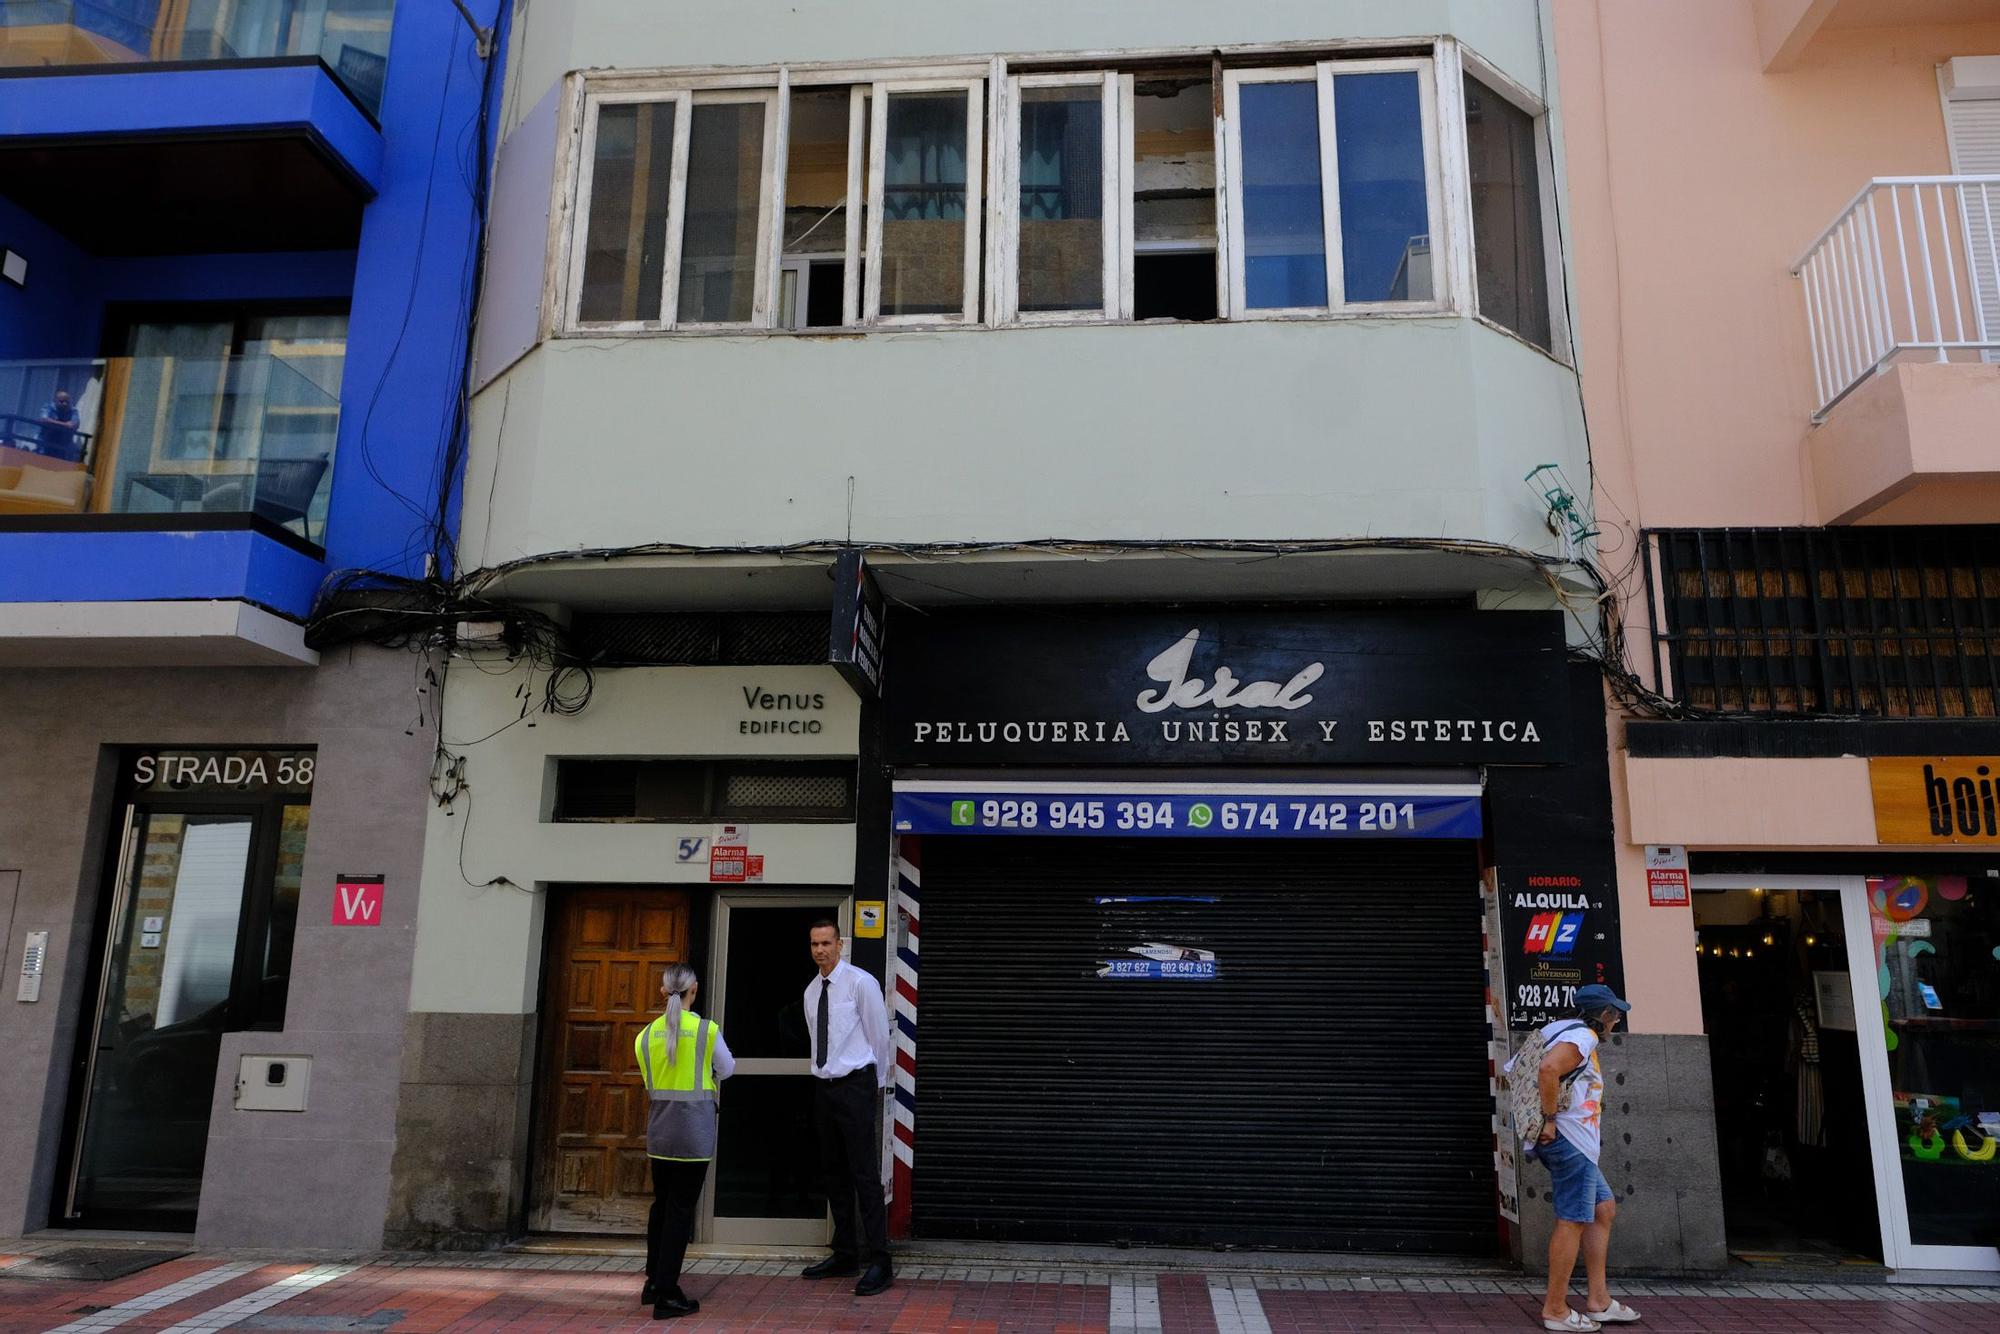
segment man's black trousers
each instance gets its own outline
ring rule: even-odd
[[[662,1298],[676,1294],[700,1196],[709,1167],[708,1160],[686,1161],[655,1158],[650,1160],[654,1196],[648,1219],[646,1275]]]
[[[815,1108],[819,1153],[833,1221],[833,1254],[868,1261],[889,1259],[884,1197],[880,1168],[881,1144],[879,1122],[881,1095],[874,1067],[869,1066],[837,1079],[815,1079]]]

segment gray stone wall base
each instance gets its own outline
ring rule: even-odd
[[[389,1169],[389,1203],[385,1237],[389,1246],[422,1249],[480,1249],[525,1230],[526,1174],[534,1065],[535,1024],[533,1015],[421,1012],[409,1014],[405,1031],[395,1150]]]
[[[1727,1261],[1708,1043],[1705,1035],[1617,1034],[1600,1049],[1606,1085],[1601,1167],[1615,1195],[1618,1209],[1610,1250],[1610,1271],[1680,1272],[1721,1270]],[[1521,1170],[1522,1264],[1533,1272],[1546,1273],[1548,1244],[1553,1224],[1546,1169],[1526,1163]]]

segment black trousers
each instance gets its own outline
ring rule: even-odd
[[[654,1158],[650,1160],[654,1195],[648,1221],[646,1274],[660,1297],[676,1295],[697,1207],[709,1166],[708,1160],[684,1161]]]
[[[889,1259],[885,1203],[880,1170],[881,1142],[879,1124],[881,1097],[875,1070],[870,1066],[838,1079],[815,1079],[815,1109],[819,1154],[833,1221],[833,1254],[871,1261]]]

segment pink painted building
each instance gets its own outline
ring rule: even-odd
[[[1594,466],[1599,552],[1625,638],[1610,727],[1625,964],[1637,1033],[1661,1034],[1686,1102],[1624,1115],[1679,1118],[1683,1170],[1645,1180],[1682,1198],[1680,1250],[1690,1265],[1735,1255],[1878,1261],[1899,1269],[2000,1269],[2000,821],[2000,200],[2000,2],[1978,0],[1555,0],[1574,325]]]

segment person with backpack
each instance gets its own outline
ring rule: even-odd
[[[1541,1315],[1544,1328],[1553,1331],[1595,1331],[1605,1324],[1638,1322],[1639,1313],[1609,1295],[1606,1272],[1609,1238],[1616,1211],[1614,1196],[1599,1167],[1604,1082],[1597,1048],[1629,1012],[1631,1006],[1603,984],[1580,986],[1576,995],[1576,1017],[1546,1024],[1507,1067],[1509,1073],[1534,1071],[1535,1077],[1509,1080],[1516,1119],[1528,1156],[1542,1163],[1550,1173],[1555,1222],[1550,1244],[1547,1287]],[[1588,1287],[1585,1313],[1569,1308],[1569,1287],[1579,1249],[1584,1255]]]

